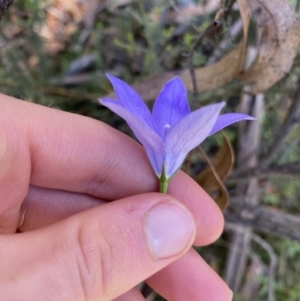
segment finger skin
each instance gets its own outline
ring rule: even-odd
[[[191,246],[195,237],[195,228],[193,228],[180,252],[161,258],[155,257],[149,248],[145,236],[145,220],[154,209],[166,204],[180,208],[184,208],[180,202],[166,195],[151,193],[127,198],[87,210],[46,228],[16,235],[0,236],[0,259],[1,263],[0,290],[4,300],[38,300],[43,296],[42,300],[79,300],[93,300],[110,301],[131,289],[144,279],[152,275],[184,254]],[[187,209],[182,209],[189,217],[190,222],[194,225],[192,216]]]
[[[16,231],[19,218],[21,204],[28,192],[29,184],[48,188],[59,189],[74,192],[88,194],[94,197],[109,199],[116,199],[135,194],[141,191],[156,191],[157,181],[149,164],[144,151],[137,143],[129,137],[103,123],[93,119],[44,107],[12,98],[4,95],[0,95],[1,108],[0,113],[0,163],[1,167],[0,176],[0,233],[11,233]]]
[[[28,193],[21,207],[20,215],[18,225],[18,231],[23,232],[39,229],[55,223],[82,211],[98,206],[107,202],[84,194],[77,193],[34,186],[35,185],[30,185]]]
[[[232,292],[219,276],[211,269],[197,253],[194,249],[190,249],[189,252],[179,259],[157,273],[148,279],[147,282],[153,289],[169,301],[180,301],[184,300],[195,301],[203,300],[216,301],[232,301]]]
[[[0,233],[11,233],[16,231],[21,203],[27,193],[29,183],[31,162],[30,155],[27,145],[28,145],[27,137],[21,134],[22,140],[21,142],[17,142],[20,134],[13,126],[17,121],[13,121],[13,117],[5,112],[5,108],[1,109],[3,104],[1,101],[0,120],[0,200]]]
[[[89,194],[95,197],[106,199],[117,199],[144,191],[152,191],[157,188],[157,181],[142,147],[137,147],[138,143],[127,136],[105,124],[96,120],[82,116],[65,112],[18,100],[2,95],[1,104],[0,119],[4,126],[7,144],[12,150],[5,152],[6,159],[10,159],[10,167],[13,161],[16,167],[23,167],[19,172],[19,176],[37,186]]]
[[[28,194],[22,206],[18,229],[22,232],[28,231],[52,224],[81,211],[104,203],[104,201],[86,195],[31,186]],[[197,230],[196,238],[194,244],[201,246],[209,244],[216,240],[220,235],[223,229],[224,219],[222,214],[217,205],[211,199],[201,188],[201,187],[183,172],[179,172],[170,183],[169,194],[182,201],[190,210],[193,214],[196,222]]]
[[[195,218],[197,230],[197,234],[194,245],[201,246],[208,245],[217,240],[223,231],[224,225],[224,218],[220,209],[208,194],[193,180],[186,174],[182,172],[178,172],[171,181],[169,185],[169,189],[168,193],[180,200],[188,207],[193,214]]]

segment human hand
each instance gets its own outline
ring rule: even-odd
[[[5,301],[26,300],[84,301],[97,300],[139,301],[144,299],[135,286],[145,279],[151,287],[170,301],[192,301],[196,300],[229,301],[232,296],[227,286],[191,247],[192,243],[199,246],[213,242],[221,233],[223,226],[223,218],[219,209],[206,193],[183,172],[179,172],[171,181],[168,195],[156,193],[158,184],[142,147],[135,141],[116,130],[96,120],[47,108],[24,102],[2,95],[0,99],[0,233],[5,235],[0,235],[0,299]]]

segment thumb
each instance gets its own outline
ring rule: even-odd
[[[184,254],[191,246],[195,237],[195,225],[192,215],[184,205],[170,196],[156,193],[147,194],[130,197],[87,210],[46,228],[17,235],[8,235],[0,237],[0,253],[1,259],[0,290],[5,300],[37,300],[44,295],[49,300],[111,300],[129,290],[143,280],[152,275]]]

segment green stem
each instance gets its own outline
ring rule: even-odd
[[[167,193],[168,185],[169,184],[168,181],[163,181],[161,178],[159,181],[159,192],[163,193]]]
[[[163,193],[167,193],[168,186],[169,180],[169,178],[168,180],[165,174],[165,170],[164,165],[163,165],[161,177],[159,179],[159,192]]]

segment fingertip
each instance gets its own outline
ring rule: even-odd
[[[192,179],[186,174],[182,172],[178,172],[171,181],[169,187],[169,193],[184,203],[190,210],[193,214],[196,222],[197,232],[195,243],[197,245],[202,246],[210,244],[219,238],[223,231],[224,225],[224,217],[222,212],[213,199]]]
[[[210,244],[216,241],[220,237],[223,232],[225,220],[224,222],[224,216],[218,205],[208,196],[211,199],[208,201],[207,210],[207,215],[203,218],[206,219],[202,222],[207,226],[202,231],[203,235],[207,234],[205,246],[206,245]],[[199,187],[202,189],[200,186]]]
[[[190,249],[189,252],[174,262],[151,277],[146,282],[156,291],[168,300],[180,301],[183,300],[196,301],[200,300],[219,301],[231,301],[233,295],[227,284],[222,279],[199,255],[195,250]]]

